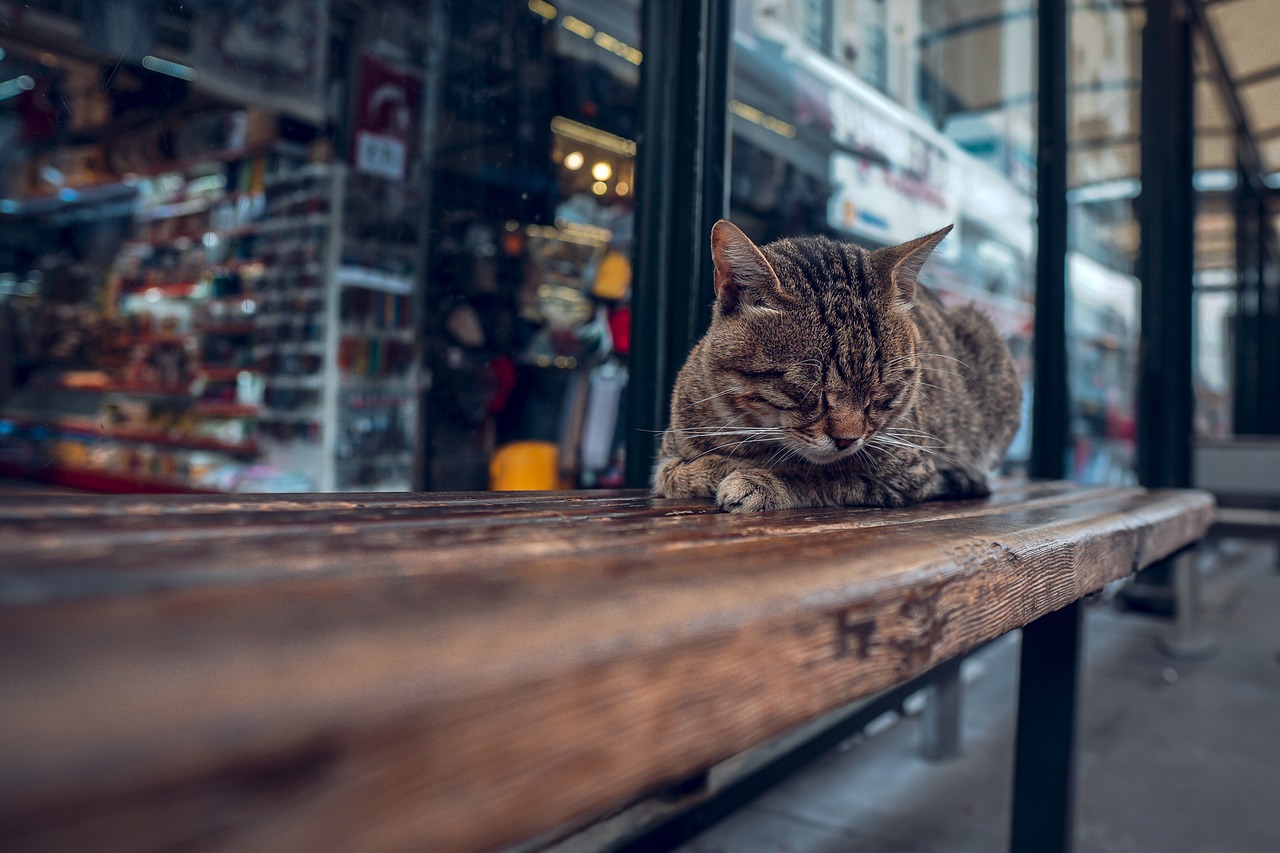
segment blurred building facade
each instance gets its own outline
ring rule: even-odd
[[[662,281],[662,257],[696,250],[705,275],[707,234],[660,211],[698,196],[758,241],[816,232],[879,247],[955,223],[925,279],[950,303],[975,302],[993,317],[1020,362],[1029,404],[1007,470],[1055,474],[1032,459],[1035,434],[1063,475],[1104,483],[1139,478],[1145,301],[1166,285],[1143,255],[1143,170],[1159,165],[1146,143],[1171,131],[1143,125],[1158,81],[1144,80],[1143,47],[1152,10],[1184,9],[1195,90],[1185,142],[1194,145],[1194,339],[1185,342],[1194,380],[1195,429],[1207,434],[1280,431],[1275,405],[1256,392],[1277,374],[1275,227],[1270,202],[1280,151],[1258,147],[1271,119],[1249,93],[1271,81],[1229,10],[1249,0],[1212,4],[1003,0],[747,0],[459,3],[452,0],[283,0],[269,5],[232,0],[43,0],[0,8],[0,470],[106,491],[325,491],[642,485],[668,386],[654,370],[652,340],[670,336],[672,304],[707,310],[695,281]],[[642,174],[647,151],[663,169],[700,157],[697,187]],[[1045,79],[1064,110],[1063,127],[1046,131]],[[674,56],[688,62],[694,75],[662,84]],[[1053,151],[1064,166],[1060,183],[1044,180]],[[1064,48],[1052,69],[1044,64],[1046,37]],[[664,119],[684,102],[692,129]],[[1061,346],[1036,330],[1059,329]]]

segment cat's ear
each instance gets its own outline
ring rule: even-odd
[[[910,304],[914,297],[918,274],[922,267],[938,244],[952,231],[954,225],[948,225],[942,229],[899,245],[878,250],[874,253],[875,263],[887,274],[887,278],[891,281],[895,296],[903,304]]]
[[[739,229],[727,220],[719,220],[713,227],[711,236],[712,256],[714,267],[714,286],[717,300],[725,313],[731,312],[744,300],[750,302],[764,293],[776,291],[778,287],[776,274],[758,247]]]

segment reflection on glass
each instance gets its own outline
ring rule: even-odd
[[[77,487],[111,491],[272,491],[599,485],[620,483],[619,407],[626,375],[639,45],[638,0],[489,3],[390,1],[369,8],[326,0],[278,0],[267,3],[37,2],[0,32],[0,475],[36,476]]]
[[[1140,193],[1139,125],[1140,13],[1118,2],[1070,6],[1070,18],[1068,208],[1068,374],[1071,423],[1067,475],[1085,482],[1125,483],[1135,480],[1139,282],[1134,276],[1140,234],[1134,204]]]
[[[991,317],[1010,343],[1025,378],[1030,375],[1034,251],[1035,4],[1029,0],[995,0],[958,4],[940,0],[777,3],[739,1],[736,7],[732,118],[731,217],[757,242],[802,233],[824,233],[871,247],[899,243],[954,222],[956,229],[935,254],[925,280],[950,304],[974,302]],[[1029,454],[1030,382],[1022,429],[1008,455],[1011,468],[1023,464]]]
[[[1236,209],[1238,188],[1234,125],[1219,88],[1210,77],[1203,43],[1196,38],[1195,56],[1198,73],[1195,95],[1195,165],[1194,282],[1195,292],[1193,339],[1194,427],[1199,436],[1230,436],[1233,427],[1231,381],[1232,325],[1237,315],[1237,224]]]

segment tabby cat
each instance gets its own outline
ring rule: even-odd
[[[897,246],[872,251],[822,237],[782,239],[759,248],[729,221],[715,224],[711,239],[716,299],[710,329],[691,352],[678,377],[654,475],[655,490],[664,498],[712,497],[729,512],[824,506],[900,506],[931,499],[980,497],[989,494],[987,473],[1002,457],[1018,427],[1022,386],[1010,352],[989,320],[971,306],[947,309],[917,278],[920,268],[951,227]]]

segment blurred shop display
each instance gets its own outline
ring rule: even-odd
[[[1119,273],[1076,251],[1068,254],[1068,379],[1072,401],[1072,478],[1082,482],[1105,483],[1135,483],[1136,393],[1139,282],[1136,278]]]
[[[27,358],[36,368],[8,402],[3,416],[5,463],[12,469],[66,484],[125,491],[162,489],[231,491],[402,490],[410,486],[419,374],[414,334],[413,241],[375,244],[355,236],[371,227],[360,215],[388,208],[343,204],[344,193],[373,193],[341,164],[302,164],[275,157],[258,157],[188,174],[169,173],[137,181],[133,225],[106,274],[94,305],[41,304],[32,310]]]
[[[629,340],[636,103],[639,72],[638,0],[498,5],[347,0],[46,2],[0,5],[9,27],[0,38],[0,473],[107,491],[350,491],[481,488],[535,482],[569,488],[621,484],[623,395]]]
[[[438,489],[619,486],[623,477],[623,402],[629,350],[636,120],[640,61],[637,2],[580,2],[451,7],[447,33],[451,47],[439,77],[438,126],[431,155],[433,192],[428,251],[432,259],[428,291],[428,364],[433,380],[427,401],[428,485]],[[475,89],[475,80],[490,81],[482,95]]]

